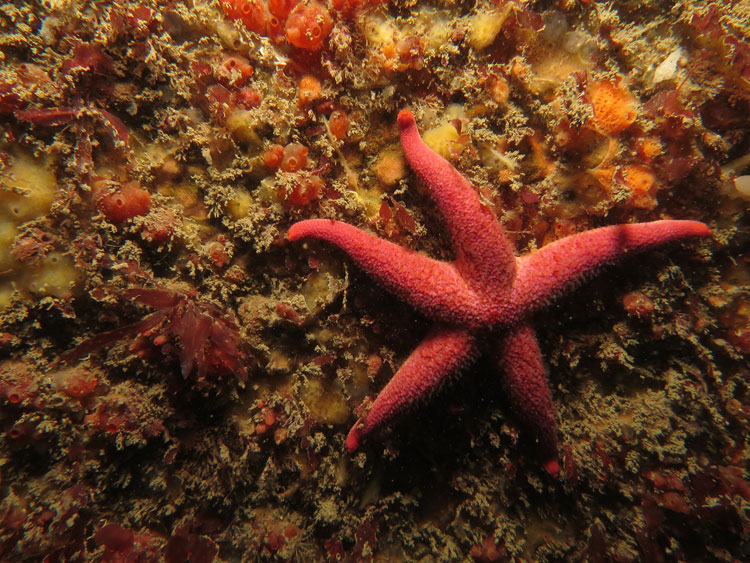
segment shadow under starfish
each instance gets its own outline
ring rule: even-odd
[[[682,238],[712,234],[706,225],[698,221],[669,220],[608,226],[565,237],[527,255],[516,257],[514,247],[492,212],[480,203],[476,190],[455,168],[421,141],[412,112],[402,110],[397,117],[401,142],[408,163],[425,184],[443,216],[452,239],[456,259],[452,262],[439,261],[391,243],[340,221],[317,219],[294,223],[287,234],[290,242],[309,237],[326,241],[345,251],[364,271],[434,322],[434,326],[373,402],[369,412],[354,424],[347,438],[347,450],[356,452],[363,440],[418,403],[432,396],[446,380],[470,364],[482,352],[488,353],[499,368],[510,399],[527,429],[534,435],[545,469],[554,476],[559,473],[555,414],[537,339],[530,321],[531,315],[602,267],[635,252],[641,252]]]

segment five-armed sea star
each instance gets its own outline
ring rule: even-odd
[[[344,250],[365,272],[436,323],[374,401],[368,413],[354,424],[346,440],[349,451],[355,451],[366,437],[436,391],[451,376],[467,366],[482,349],[490,353],[500,368],[509,397],[526,427],[534,433],[547,472],[558,474],[556,420],[539,347],[530,319],[532,314],[600,267],[624,256],[687,237],[711,235],[707,226],[699,221],[667,220],[604,227],[565,237],[527,255],[516,257],[513,245],[492,212],[482,204],[474,188],[455,168],[421,141],[412,112],[402,110],[398,116],[401,144],[411,167],[425,183],[447,224],[456,256],[453,262],[438,261],[399,246],[339,221],[312,219],[293,224],[287,236],[292,242],[306,237],[324,240]]]

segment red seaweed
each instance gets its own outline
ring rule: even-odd
[[[193,377],[196,389],[205,390],[216,384],[210,377],[221,379],[232,373],[241,383],[247,379],[247,347],[242,339],[234,315],[211,303],[197,300],[194,294],[185,294],[162,288],[133,288],[116,292],[123,298],[159,309],[141,320],[91,337],[78,344],[75,348],[60,356],[58,362],[71,363],[125,338],[138,337],[131,350],[144,357],[148,348],[158,347],[166,354],[173,354],[178,358],[183,378]]]

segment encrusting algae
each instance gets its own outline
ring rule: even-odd
[[[750,281],[748,211],[750,164],[750,10],[741,2],[636,3],[490,1],[242,0],[159,3],[14,2],[0,8],[0,559],[4,561],[634,561],[740,561],[749,559]],[[427,142],[465,175],[524,255],[565,236],[606,225],[671,218],[705,221],[715,237],[640,256],[603,274],[558,304],[554,314],[535,319],[560,425],[560,475],[546,474],[490,365],[479,363],[443,393],[353,455],[346,453],[345,434],[428,331],[427,322],[361,273],[343,254],[315,241],[292,244],[285,237],[291,223],[308,218],[337,219],[438,259],[450,260],[448,234],[426,192],[405,163],[394,122],[400,109],[412,110]]]

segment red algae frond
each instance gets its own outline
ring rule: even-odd
[[[249,359],[246,346],[240,337],[239,330],[233,315],[211,303],[197,300],[193,296],[165,289],[144,288],[115,291],[117,296],[158,309],[140,321],[97,335],[82,342],[72,350],[62,355],[60,361],[66,363],[74,362],[113,343],[126,338],[138,338],[131,347],[132,351],[145,356],[148,350],[156,348],[166,355],[175,355],[179,361],[183,378],[193,380],[193,387],[200,391],[207,391],[226,380],[227,376],[233,376],[240,382],[246,381],[248,372],[247,365]]]

